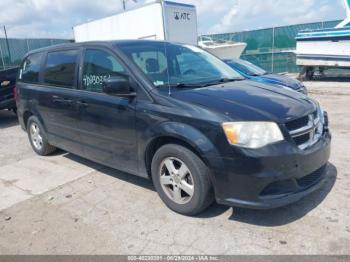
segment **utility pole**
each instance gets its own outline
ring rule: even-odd
[[[275,53],[274,55],[275,49],[275,29],[273,26],[272,37],[272,58],[271,69],[272,73],[274,72],[275,62],[274,63]]]
[[[1,45],[0,46],[0,54],[2,62],[3,67],[4,71],[6,68],[5,64],[2,50]]]
[[[5,36],[8,53],[9,59],[10,65],[12,61],[10,50],[9,43],[7,35],[6,27],[5,25],[3,26],[4,30]]]

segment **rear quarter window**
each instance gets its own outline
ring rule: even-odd
[[[34,83],[34,84],[39,82],[39,77],[40,69],[42,61],[42,57],[43,57],[41,53],[37,53],[35,54],[29,55],[22,63],[21,67],[19,71],[19,75],[18,79],[23,82],[30,83]]]
[[[60,51],[50,52],[47,54],[47,58],[45,67],[44,72],[44,82],[51,85],[68,88],[73,88],[75,85],[76,73],[76,69],[78,58],[79,50],[71,50],[67,51]]]

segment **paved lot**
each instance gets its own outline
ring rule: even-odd
[[[256,211],[220,206],[215,204],[206,212],[198,217],[185,217],[174,213],[164,206],[149,181],[109,169],[64,152],[45,158],[36,156],[30,148],[26,135],[17,124],[16,118],[10,112],[0,112],[0,254],[204,254],[350,254],[350,121],[349,117],[350,95],[350,83],[308,83],[312,96],[318,99],[330,115],[334,139],[333,148],[328,180],[324,187],[307,198],[291,206],[269,211]]]

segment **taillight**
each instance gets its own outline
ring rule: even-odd
[[[17,90],[16,86],[14,86],[13,91],[13,95],[15,99],[16,101],[17,99]]]

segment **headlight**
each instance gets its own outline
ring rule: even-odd
[[[293,89],[293,88],[288,86],[276,84],[276,86],[277,86],[281,88],[289,91],[293,91],[298,92],[303,94],[307,94],[306,88],[302,86],[301,86],[297,89]]]
[[[254,149],[263,147],[269,144],[285,140],[283,136],[280,129],[276,123],[270,122],[230,122],[224,123],[222,125],[228,141],[232,145],[241,147]]]
[[[324,126],[325,122],[325,118],[324,111],[322,109],[320,103],[315,100],[313,100],[316,105],[317,109],[317,114],[320,119],[321,122]]]

